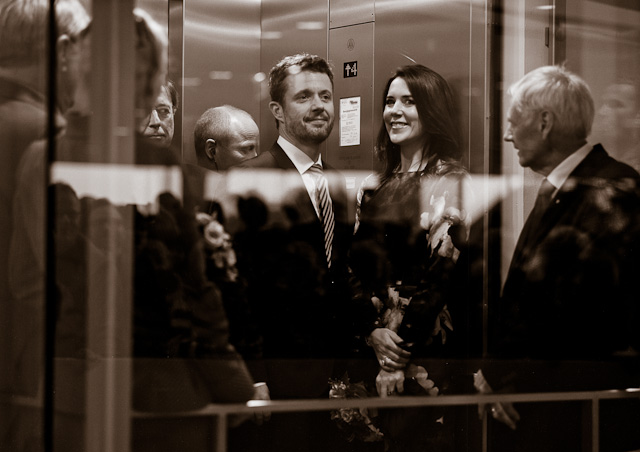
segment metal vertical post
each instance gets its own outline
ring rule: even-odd
[[[216,430],[217,433],[216,438],[216,452],[226,452],[227,448],[227,437],[228,421],[228,417],[227,413],[221,413],[217,415]]]
[[[92,271],[100,263],[91,259],[88,263],[88,299],[93,300],[87,306],[87,345],[91,358],[87,365],[85,392],[85,449],[97,452],[125,452],[130,449],[131,371],[131,310],[132,262],[116,261],[116,240],[110,239],[107,271]],[[93,108],[90,132],[88,159],[93,162],[110,163],[132,163],[134,155],[134,133],[135,53],[134,20],[133,16],[134,0],[92,0],[91,54],[91,104]],[[126,246],[133,247],[132,235]],[[97,232],[90,230],[89,237]]]
[[[599,399],[596,397],[594,397],[591,402],[592,412],[592,420],[591,424],[592,432],[592,452],[599,452]]]

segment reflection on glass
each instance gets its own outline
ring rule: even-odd
[[[603,144],[611,153],[615,157],[640,171],[640,110],[638,88],[631,82],[626,83],[622,82],[610,85],[605,88],[601,101],[601,106],[597,111],[594,134],[599,137]]]
[[[47,34],[50,2],[42,0],[33,2],[7,1],[0,5],[0,140],[3,161],[1,198],[3,215],[0,221],[0,293],[2,326],[0,330],[0,366],[3,370],[0,380],[2,403],[0,410],[0,447],[9,450],[38,450],[43,447],[43,409],[45,391],[49,391],[50,376],[45,374],[45,313],[55,314],[59,299],[55,296],[45,305],[47,263],[46,198],[45,179],[48,141],[64,133],[66,122],[62,115],[70,110],[80,99],[79,92],[87,69],[86,56],[89,40],[89,18],[81,3],[73,0],[60,1],[55,4],[56,25],[55,66],[51,65]],[[77,236],[77,200],[66,190],[66,199],[60,198],[60,227],[53,231],[53,244],[64,256],[73,246]],[[48,75],[55,72],[56,79],[55,106],[48,103]]]

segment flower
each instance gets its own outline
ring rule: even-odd
[[[370,416],[367,408],[341,408],[331,412],[331,419],[337,423],[339,429],[346,435],[346,439],[350,442],[357,438],[365,442],[374,442],[382,440],[384,435],[377,427]],[[347,372],[341,379],[329,380],[330,387],[329,396],[331,398],[345,399],[354,398],[367,398],[369,394],[363,382],[354,383],[350,383]]]
[[[431,335],[435,337],[441,332],[442,338],[442,344],[446,344],[446,330],[443,326],[447,327],[450,331],[453,331],[453,328],[451,315],[446,304],[443,308],[436,319],[434,330]]]
[[[216,268],[223,271],[225,279],[229,281],[236,281],[238,274],[236,266],[237,261],[235,252],[233,248],[230,235],[225,230],[222,224],[218,222],[216,217],[204,213],[198,212],[196,215],[196,219],[201,229],[208,258],[211,260]]]
[[[409,298],[401,297],[395,287],[388,287],[388,297],[386,301],[387,308],[384,312],[382,318],[382,325],[391,330],[397,332],[399,327],[402,322],[406,308],[410,302]]]
[[[450,226],[462,224],[466,221],[466,213],[452,206],[446,207],[446,201],[449,196],[448,190],[440,196],[436,196],[432,195],[429,202],[432,212],[422,212],[420,218],[420,224],[421,228],[427,231],[427,237],[432,255],[436,249],[439,256],[447,258],[451,258],[456,262],[460,253],[454,245],[449,234]]]
[[[213,218],[204,228],[204,238],[207,245],[213,249],[222,248],[229,242],[230,238],[229,234],[226,233],[222,225],[215,220]]]

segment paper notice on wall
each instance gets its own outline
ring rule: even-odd
[[[340,146],[351,146],[360,145],[360,128],[361,106],[361,97],[340,98]]]

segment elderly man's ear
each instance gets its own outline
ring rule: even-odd
[[[213,139],[207,139],[206,143],[205,144],[205,152],[208,158],[211,160],[215,162],[215,157],[217,144],[215,140]]]
[[[547,111],[543,111],[539,113],[539,128],[543,138],[546,139],[550,134],[554,124],[554,117],[552,112]]]
[[[70,49],[72,42],[69,36],[65,34],[61,34],[57,40],[56,45],[58,64],[63,72],[66,72],[68,68],[67,66],[69,55]]]

